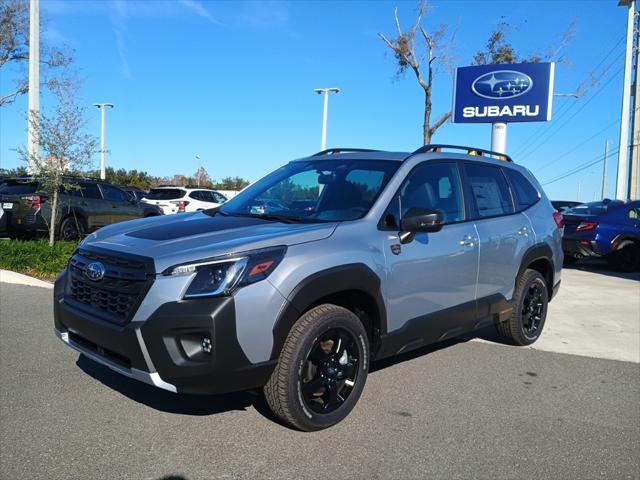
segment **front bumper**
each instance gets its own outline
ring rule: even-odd
[[[118,325],[74,304],[65,301],[66,272],[56,280],[54,292],[54,311],[55,333],[65,344],[93,360],[123,375],[171,392],[197,394],[217,394],[263,387],[275,367],[275,360],[254,364],[248,360],[239,343],[236,332],[235,306],[233,296],[191,300],[171,301],[161,304],[145,319],[136,318],[124,325]]]

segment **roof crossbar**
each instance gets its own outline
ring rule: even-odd
[[[427,144],[414,151],[409,157],[418,154],[422,153],[441,152],[443,149],[460,150],[464,151],[467,155],[474,156],[487,156],[494,159],[514,163],[511,157],[505,154],[489,150],[466,146],[449,145],[441,144]]]

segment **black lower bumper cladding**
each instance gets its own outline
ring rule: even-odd
[[[161,382],[149,382],[161,387],[158,383],[174,386],[178,393],[207,394],[217,394],[258,388],[264,385],[275,367],[275,361],[253,364],[248,360],[239,343],[236,332],[235,306],[233,297],[206,298],[171,302],[161,305],[145,322],[134,322],[121,326],[104,321],[84,310],[80,310],[65,301],[64,289],[66,273],[56,280],[54,292],[54,322],[58,335],[67,339],[67,343],[91,358],[105,364],[114,370],[140,380],[141,372],[160,378]]]

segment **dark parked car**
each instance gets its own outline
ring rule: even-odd
[[[625,271],[633,271],[640,268],[640,201],[606,200],[582,204],[563,213],[565,227],[563,239],[563,248],[565,255],[565,264],[570,264],[587,257],[605,257],[613,267]]]
[[[574,201],[565,201],[559,200],[561,201],[551,201],[552,206],[559,212],[562,213],[572,208],[582,204],[582,202]]]
[[[76,239],[103,226],[133,219],[159,215],[160,211],[157,207],[140,203],[134,200],[121,188],[98,180],[79,178],[70,178],[67,182],[75,188],[61,189],[59,196],[59,208],[55,228],[56,234],[60,239],[71,240]],[[40,233],[48,232],[48,223],[51,213],[51,198],[42,192],[39,183],[30,177],[6,179],[0,186],[0,202],[7,218],[8,235],[13,238],[28,238]]]

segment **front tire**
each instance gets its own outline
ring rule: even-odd
[[[544,278],[537,270],[527,269],[522,274],[517,283],[514,296],[514,307],[512,315],[508,320],[497,325],[497,329],[500,336],[509,343],[520,346],[524,346],[532,344],[538,339],[542,332],[545,323],[548,307],[548,288]]]
[[[284,344],[277,366],[264,389],[265,397],[272,411],[286,423],[302,431],[316,431],[335,425],[346,417],[357,403],[366,382],[369,364],[369,345],[366,331],[359,318],[347,309],[331,304],[323,304],[308,311],[294,324]]]

